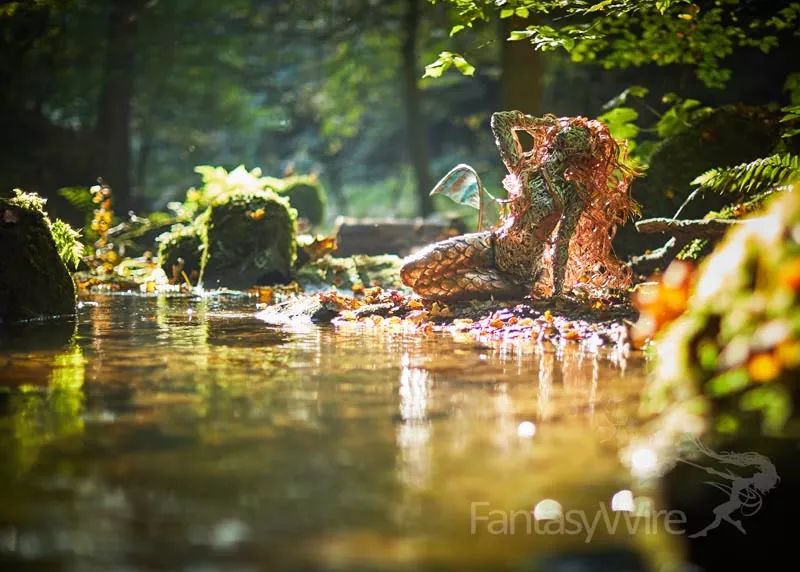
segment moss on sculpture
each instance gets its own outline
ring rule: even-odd
[[[717,430],[731,432],[759,424],[768,431],[780,431],[796,411],[795,405],[800,403],[800,187],[791,192],[784,193],[772,200],[759,221],[744,225],[731,232],[701,267],[693,295],[686,313],[667,328],[656,341],[657,365],[648,403],[657,410],[678,399],[709,406]]]
[[[201,281],[206,288],[226,287],[236,289],[245,289],[257,284],[283,283],[289,280],[291,267],[296,255],[296,210],[291,207],[288,200],[269,190],[256,190],[250,192],[231,194],[212,203],[208,212],[207,224],[201,226],[201,238],[207,245],[201,260]]]
[[[44,316],[74,314],[76,295],[74,284],[54,238],[51,223],[43,209],[44,200],[36,195],[15,191],[15,195],[9,198],[0,198],[0,284],[0,322],[10,322]],[[69,245],[61,245],[66,252],[70,250]]]

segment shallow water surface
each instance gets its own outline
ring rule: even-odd
[[[641,354],[595,353],[572,346],[483,344],[443,334],[416,336],[381,331],[338,332],[331,326],[306,326],[291,330],[272,328],[255,319],[256,302],[248,298],[178,299],[114,296],[83,301],[76,323],[48,322],[18,327],[0,340],[0,564],[29,569],[312,570],[420,570],[643,569],[676,563],[678,549],[666,534],[596,531],[588,543],[585,529],[573,534],[541,527],[552,510],[596,512],[622,490],[631,490],[638,501],[658,507],[658,496],[622,462],[620,452],[644,430],[636,415],[645,377]]]

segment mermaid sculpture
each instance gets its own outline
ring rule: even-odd
[[[548,291],[553,295],[560,295],[566,286],[583,280],[607,287],[626,287],[630,280],[630,271],[614,255],[610,244],[616,228],[638,210],[629,193],[630,182],[635,173],[624,164],[625,152],[615,141],[602,123],[581,118],[533,117],[517,111],[493,113],[491,125],[501,157],[508,171],[503,183],[508,197],[501,201],[500,223],[494,229],[459,236],[433,244],[406,259],[401,271],[402,281],[424,298],[446,301],[485,298],[518,298],[528,294],[539,296]],[[461,192],[461,201],[483,209],[483,192],[480,181],[470,167],[462,164],[443,178],[432,193],[444,192],[452,197]],[[519,130],[529,133],[533,140],[533,149],[524,152],[518,136]],[[465,201],[462,191],[469,179],[478,192]]]

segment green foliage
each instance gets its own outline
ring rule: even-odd
[[[639,142],[637,138],[643,130],[637,123],[641,114],[632,106],[648,95],[648,89],[641,86],[630,86],[603,106],[607,111],[597,118],[608,126],[611,133],[616,139],[626,141],[631,160],[634,166],[646,166],[657,142],[653,140]],[[653,132],[662,140],[675,136],[710,114],[713,110],[694,99],[683,99],[671,92],[662,97],[661,102],[670,106],[661,112],[647,105],[642,106],[648,113],[658,116],[654,127],[645,131]]]
[[[84,219],[84,227],[83,231],[87,239],[92,243],[97,237],[97,233],[93,230],[91,224],[94,217],[94,211],[98,206],[93,200],[93,196],[88,187],[65,187],[57,190],[58,195],[66,199],[68,203],[83,215]]]
[[[671,107],[660,116],[656,126],[657,135],[661,138],[665,138],[672,137],[680,133],[701,119],[709,115],[713,111],[711,107],[703,106],[700,101],[693,99],[682,99],[673,93],[669,93],[662,98],[662,102],[671,104]]]
[[[712,169],[694,179],[691,184],[698,185],[703,191],[710,191],[721,194],[750,196],[777,186],[788,184],[800,178],[800,157],[793,155],[784,154],[775,155],[732,167],[720,169]]]
[[[248,171],[242,164],[229,172],[224,167],[203,165],[194,169],[202,176],[203,183],[202,187],[188,189],[186,200],[182,205],[173,205],[173,210],[179,213],[180,220],[190,220],[199,213],[204,211],[210,206],[226,202],[233,196],[271,193],[289,206],[298,210],[300,215],[307,219],[313,225],[320,224],[324,218],[326,199],[325,193],[316,177],[312,175],[279,178],[264,176],[260,167]]]
[[[604,0],[594,3],[557,0],[447,0],[455,10],[459,31],[493,17],[508,18],[547,17],[549,22],[566,23],[559,26],[554,25],[533,24],[511,33],[509,40],[529,40],[535,49],[544,51],[562,48],[569,52],[574,62],[597,62],[607,69],[635,67],[647,64],[666,65],[680,64],[693,66],[699,79],[710,87],[722,87],[730,78],[731,70],[724,66],[724,60],[739,48],[756,48],[767,54],[779,44],[779,34],[796,30],[800,15],[800,2],[765,3],[754,0],[716,0],[702,6],[689,0]],[[759,10],[746,10],[752,4],[758,4]]]
[[[44,214],[44,207],[47,201],[48,200],[35,193],[28,193],[19,189],[13,189],[13,196],[8,200],[11,204],[25,210],[33,210]]]
[[[660,334],[656,341],[656,365],[648,395],[654,408],[663,397],[679,398],[684,404],[687,397],[696,396],[709,404],[713,422],[723,421],[727,429],[762,429],[768,432],[779,432],[789,419],[798,420],[798,376],[800,368],[800,244],[794,230],[800,222],[800,196],[796,187],[793,192],[779,193],[761,215],[763,223],[743,225],[730,232],[700,268],[687,311]]]
[[[635,109],[628,107],[616,107],[598,117],[598,119],[607,125],[612,135],[617,139],[629,140],[629,151],[635,149],[635,140],[639,133],[640,129],[634,122],[639,118],[639,114]]]
[[[708,192],[729,196],[733,200],[719,211],[710,212],[703,218],[728,220],[740,218],[760,209],[765,202],[776,192],[776,188],[793,182],[800,179],[800,157],[786,154],[772,156],[727,168],[712,169],[694,179],[691,183],[700,187],[687,199],[687,203],[699,193]],[[677,257],[682,260],[699,260],[711,252],[712,243],[704,239],[695,239],[682,249]]]
[[[0,235],[0,255],[2,259],[0,266],[0,321],[8,322],[40,316],[70,314],[74,312],[75,288],[59,249],[69,256],[70,251],[65,241],[57,247],[51,222],[43,208],[46,201],[34,193],[27,193],[15,188],[12,198],[0,197],[0,214],[3,220],[3,231]],[[65,238],[64,226],[58,225],[61,238]]]
[[[47,200],[35,193],[27,193],[19,189],[14,189],[12,198],[8,202],[25,210],[33,210],[41,213],[50,229],[59,256],[65,265],[75,268],[79,264],[84,253],[84,246],[80,241],[81,232],[72,228],[69,224],[59,219],[51,221],[44,210]]]
[[[441,52],[436,60],[425,67],[424,78],[437,78],[442,76],[444,72],[454,66],[462,75],[469,76],[474,75],[475,69],[464,57],[459,54],[446,51]]]
[[[72,228],[69,224],[59,219],[55,219],[51,225],[51,229],[58,253],[63,262],[69,267],[77,268],[83,257],[85,250],[85,246],[80,240],[81,232]]]
[[[57,191],[58,195],[64,198],[75,208],[87,217],[91,217],[93,211],[96,206],[92,199],[92,195],[88,187],[64,187]]]
[[[800,105],[793,105],[791,106],[787,106],[781,109],[786,113],[781,120],[782,123],[797,124],[800,120]],[[796,127],[789,127],[782,135],[783,138],[790,138],[800,134],[800,128]]]
[[[262,176],[261,168],[255,168],[249,172],[242,164],[229,172],[225,168],[217,166],[202,165],[195,168],[195,172],[201,175],[203,183],[202,187],[189,189],[184,203],[185,209],[184,214],[191,218],[211,205],[225,201],[235,194],[245,193],[250,194],[269,189],[271,178]]]
[[[782,110],[785,114],[780,121],[786,124],[786,129],[782,135],[783,138],[792,138],[800,133],[800,73],[793,73],[788,75],[784,85],[784,91],[789,94],[790,101],[790,105],[782,108]]]

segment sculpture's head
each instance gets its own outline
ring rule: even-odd
[[[586,125],[567,120],[562,119],[559,129],[553,141],[553,146],[557,149],[568,155],[583,155],[591,153],[592,149],[592,134],[590,130]]]

